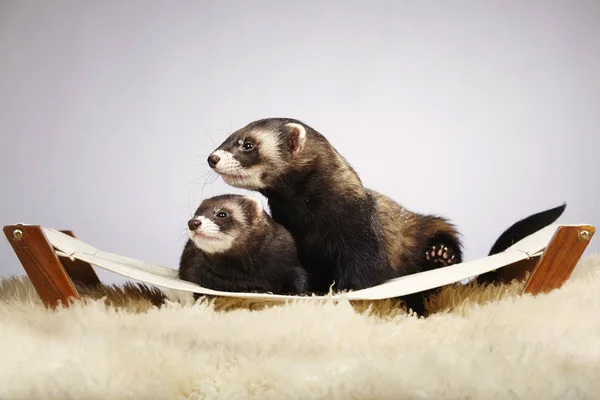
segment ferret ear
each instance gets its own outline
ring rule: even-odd
[[[258,198],[251,196],[246,196],[246,199],[252,206],[253,207],[257,217],[261,216],[264,210],[262,203]]]
[[[305,127],[300,124],[296,123],[289,123],[285,125],[290,129],[291,133],[290,140],[290,151],[293,157],[299,153],[304,149],[306,141],[306,131]]]

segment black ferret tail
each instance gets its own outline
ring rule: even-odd
[[[560,206],[531,215],[516,222],[501,234],[492,247],[488,255],[492,255],[502,252],[515,243],[555,222],[563,213],[566,207],[566,202]],[[494,270],[478,276],[474,279],[480,284],[486,284],[494,282],[498,280],[500,276],[499,274],[500,270]]]
[[[515,243],[540,230],[553,223],[562,215],[566,208],[566,202],[560,206],[533,214],[518,221],[503,232],[496,241],[492,247],[488,255],[497,254],[507,249]],[[439,289],[432,289],[426,291],[404,296],[403,299],[407,307],[411,309],[419,315],[425,315],[425,298],[430,296]],[[499,277],[499,270],[494,270],[475,277],[475,281],[480,284],[486,284],[497,281]],[[458,247],[458,257],[462,262],[462,255]],[[442,240],[441,244],[446,244]]]
[[[563,213],[566,208],[566,203],[564,203],[560,206],[534,214],[522,219],[515,223],[501,234],[492,247],[488,255],[492,255],[502,252],[515,243],[534,233],[555,222]]]

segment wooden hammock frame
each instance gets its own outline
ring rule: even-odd
[[[67,307],[71,299],[81,299],[74,284],[74,282],[87,286],[96,286],[102,284],[92,266],[87,262],[58,255],[40,225],[5,225],[3,230],[29,278],[44,304],[48,307],[55,308],[59,303]],[[595,227],[590,225],[580,226],[559,226],[542,254],[498,269],[479,276],[478,281],[483,283],[506,282],[516,279],[528,279],[522,292],[535,295],[548,292],[561,287],[571,274],[596,231]],[[73,231],[60,231],[75,238]]]

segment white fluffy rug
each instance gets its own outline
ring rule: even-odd
[[[256,311],[240,310],[218,313],[208,303],[186,306],[176,303],[138,313],[107,307],[100,300],[47,312],[25,284],[5,281],[0,290],[0,399],[281,399],[600,399],[600,254],[584,258],[566,285],[552,293],[535,297],[510,295],[486,304],[464,304],[452,311],[421,319],[405,315],[383,318],[358,313],[347,303],[313,305],[300,303]]]

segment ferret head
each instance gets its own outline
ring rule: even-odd
[[[188,235],[198,248],[208,254],[225,253],[239,246],[244,246],[249,238],[255,237],[266,214],[259,199],[249,196],[228,194],[209,198],[203,201],[196,211],[193,218],[188,221]]]
[[[208,164],[216,172],[221,175],[226,183],[235,187],[251,190],[258,190],[267,188],[283,176],[299,158],[306,145],[308,133],[312,131],[309,127],[297,120],[280,118],[271,118],[255,121],[232,133],[208,158]]]

